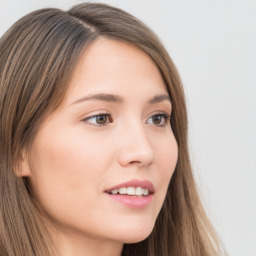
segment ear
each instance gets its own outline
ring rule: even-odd
[[[23,151],[21,154],[20,160],[18,162],[14,167],[14,169],[16,176],[21,177],[27,177],[31,175],[30,167],[28,159],[28,154],[27,154]]]

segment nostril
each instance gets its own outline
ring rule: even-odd
[[[131,161],[130,164],[140,164],[142,162],[138,161]]]
[[[129,162],[128,166],[129,165],[133,165],[142,166],[149,166],[151,163],[151,161],[143,160],[141,161],[133,161]]]

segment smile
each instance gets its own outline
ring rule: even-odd
[[[111,190],[110,193],[111,194],[115,195],[118,194],[123,195],[140,196],[147,196],[149,193],[149,191],[146,187],[145,189],[141,187],[121,187],[123,188],[115,189]]]
[[[135,179],[115,186],[105,191],[106,194],[112,199],[130,208],[144,208],[148,206],[151,202],[153,197],[154,191],[153,183],[147,180],[139,180]]]

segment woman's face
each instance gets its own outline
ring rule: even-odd
[[[169,119],[172,110],[171,103],[164,82],[158,69],[152,60],[142,51],[135,47],[125,43],[108,39],[100,38],[87,48],[79,62],[64,100],[57,110],[43,121],[33,143],[31,153],[23,166],[22,175],[30,177],[38,203],[55,226],[56,230],[65,236],[77,236],[91,239],[129,243],[137,242],[146,238],[152,230],[166,195],[168,185],[175,168],[177,160],[177,144],[170,125]]]

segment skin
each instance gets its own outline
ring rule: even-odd
[[[163,203],[169,183],[176,165],[178,153],[176,141],[169,122],[163,115],[171,116],[171,103],[167,96],[158,102],[150,103],[153,98],[160,95],[168,95],[164,82],[158,69],[150,57],[141,50],[126,43],[103,38],[99,38],[88,47],[83,54],[77,66],[65,98],[57,110],[46,118],[41,125],[33,143],[30,155],[24,159],[22,166],[22,176],[30,176],[35,194],[40,206],[47,216],[50,224],[50,233],[62,256],[83,255],[120,255],[124,243],[133,243],[145,239],[151,232]],[[155,191],[151,203],[145,207],[138,209],[127,206],[112,199],[105,191],[114,186],[133,179],[148,180],[153,183]],[[86,99],[95,94],[116,95],[109,97]],[[100,118],[92,117],[101,114]],[[156,120],[151,116],[157,116]]]

